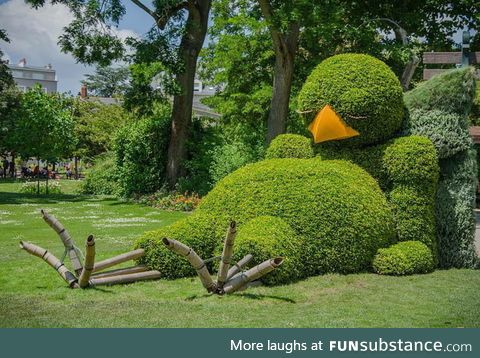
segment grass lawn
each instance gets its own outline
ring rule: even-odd
[[[171,281],[162,280],[87,290],[72,290],[42,261],[19,249],[18,240],[31,241],[61,256],[64,248],[55,233],[43,221],[39,213],[40,207],[50,211],[63,222],[81,249],[88,234],[95,234],[97,242],[97,256],[99,260],[130,249],[135,238],[144,231],[170,224],[186,215],[123,202],[110,198],[86,197],[75,194],[77,181],[61,181],[66,195],[48,197],[39,197],[17,193],[20,184],[0,181],[0,327],[480,327],[480,271],[466,270],[437,271],[433,274],[404,277],[385,277],[372,274],[340,275],[327,275],[313,278],[291,285],[271,288],[261,287],[229,296],[220,297],[207,295],[196,278]]]

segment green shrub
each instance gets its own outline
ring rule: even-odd
[[[411,111],[415,109],[430,110],[437,110],[449,113],[457,114],[463,116],[468,116],[470,112],[475,94],[475,81],[473,68],[461,68],[448,71],[438,75],[427,81],[423,82],[414,89],[406,93],[404,97],[407,108]]]
[[[331,105],[346,123],[358,131],[361,135],[348,139],[342,140],[343,145],[354,145],[380,143],[390,138],[401,128],[404,116],[403,92],[399,81],[395,75],[385,63],[368,55],[356,54],[344,54],[331,57],[322,62],[315,68],[307,79],[298,96],[298,109],[305,114],[305,119],[309,124],[318,112],[327,104]]]
[[[404,241],[391,246],[391,247],[383,249],[379,249],[377,254],[373,262],[374,271],[379,274],[390,275],[403,275],[418,274],[432,272],[434,269],[434,263],[433,256],[429,248],[424,244],[418,241]]]
[[[266,260],[280,256],[284,258],[283,264],[273,272],[268,274],[262,278],[262,282],[268,285],[283,284],[289,283],[302,278],[304,274],[302,253],[303,241],[291,228],[285,221],[277,217],[265,216],[260,216],[249,221],[245,224],[239,227],[234,247],[234,259],[237,261],[248,254],[253,254],[253,259],[250,265],[252,267]]]
[[[145,118],[138,121],[121,129],[118,134],[115,143],[115,149],[119,174],[119,182],[122,196],[130,196],[133,194],[139,194],[152,193],[161,188],[165,181],[166,158],[169,138],[170,124],[171,119],[169,107],[166,106],[157,108],[155,114],[150,117]]]
[[[216,246],[220,244],[220,241],[215,241],[222,235],[214,230],[214,218],[205,214],[195,213],[185,219],[177,222],[171,225],[155,231],[147,232],[135,242],[135,248],[141,248],[145,249],[145,254],[138,262],[146,265],[151,269],[157,270],[161,272],[163,278],[170,279],[174,279],[184,277],[194,276],[196,272],[187,260],[166,248],[162,241],[163,238],[175,239],[191,247],[198,255],[204,259],[212,257]],[[224,225],[225,231],[228,226]]]
[[[322,161],[318,159],[273,159],[247,165],[224,178],[215,187],[202,201],[196,213],[205,213],[217,218],[223,232],[230,219],[236,220],[240,226],[255,217],[267,215],[281,218],[292,228],[296,235],[306,238],[304,253],[307,274],[315,274],[329,272],[357,272],[369,268],[377,249],[389,245],[395,237],[391,211],[384,196],[374,179],[359,167],[344,161]]]
[[[480,124],[480,81],[476,81],[476,93],[472,109],[470,115],[470,123],[475,126],[479,126]]]
[[[313,150],[310,139],[307,138],[301,135],[293,134],[282,134],[273,139],[268,148],[265,157],[266,159],[285,158],[296,158],[305,159],[312,158],[314,155]]]
[[[94,166],[86,172],[85,180],[82,181],[80,189],[82,193],[86,194],[101,195],[119,195],[120,190],[118,170],[116,163],[114,152],[108,152],[108,153],[97,156],[94,162]]]
[[[450,157],[460,152],[470,148],[472,141],[468,129],[468,124],[466,117],[437,110],[425,111],[427,110],[414,110],[410,112],[408,120],[406,122],[407,127],[406,132],[407,135],[417,135],[427,137],[432,141],[437,150],[438,156],[441,159]]]

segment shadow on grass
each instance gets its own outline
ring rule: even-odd
[[[255,300],[262,300],[269,299],[281,301],[289,303],[296,304],[296,301],[292,299],[284,297],[279,296],[267,295],[258,294],[246,293],[238,293],[233,295],[236,295],[234,296]],[[202,295],[193,295],[186,298],[184,299],[187,301],[193,301],[199,299],[207,298],[213,296],[212,294],[206,294]]]

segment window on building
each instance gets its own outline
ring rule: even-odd
[[[32,76],[33,79],[40,80],[44,80],[45,78],[45,74],[41,73],[33,73]]]

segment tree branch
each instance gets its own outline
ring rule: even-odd
[[[281,46],[282,42],[282,37],[280,31],[273,26],[273,10],[269,1],[270,0],[258,0],[262,13],[265,19],[270,23],[269,25],[272,38],[273,42],[274,41],[277,48]]]
[[[154,11],[149,8],[139,0],[132,0],[130,1],[139,7],[139,8],[143,10],[153,18],[157,23],[160,19],[160,17]]]
[[[183,1],[172,7],[168,9],[167,10],[164,14],[160,15],[157,14],[158,17],[157,24],[158,27],[163,30],[165,27],[170,18],[176,14],[179,11],[183,9],[191,9],[192,7],[192,3],[191,5],[189,1]]]

